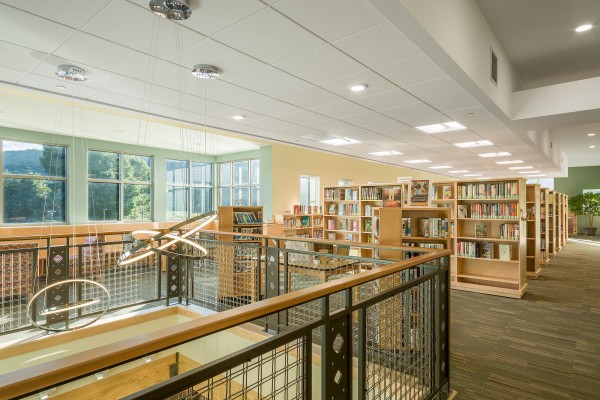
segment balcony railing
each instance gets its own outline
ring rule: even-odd
[[[89,310],[78,310],[78,317],[83,319],[105,307],[112,309],[141,302],[162,301],[197,305],[220,312],[184,324],[0,376],[0,394],[19,399],[119,365],[136,362],[139,358],[186,344],[192,346],[224,330],[250,323],[260,326],[270,334],[268,338],[126,397],[130,399],[215,399],[219,398],[318,399],[443,398],[448,391],[448,310],[448,251],[373,245],[345,245],[319,240],[261,237],[262,244],[235,243],[228,239],[231,234],[211,231],[198,234],[194,239],[208,250],[209,256],[199,261],[158,256],[121,272],[114,255],[103,256],[93,251],[87,254],[84,250],[105,247],[103,252],[116,255],[131,243],[126,240],[94,243],[66,243],[62,249],[69,255],[70,273],[104,282],[111,292],[110,302]],[[33,283],[42,281],[55,251],[49,246],[1,251],[14,264],[30,269]],[[87,295],[74,289],[73,300],[80,300]],[[29,325],[21,320],[10,325],[22,329]],[[10,301],[7,309],[3,308],[3,319],[14,306]]]

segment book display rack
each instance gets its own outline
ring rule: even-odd
[[[527,219],[526,223],[527,245],[526,261],[527,267],[527,277],[533,279],[537,279],[541,272],[541,261],[542,257],[541,250],[541,190],[539,184],[526,184],[526,213]]]

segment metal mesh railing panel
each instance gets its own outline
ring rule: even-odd
[[[0,254],[0,332],[6,332],[25,327],[31,324],[26,314],[27,308],[27,304],[33,293],[33,267],[37,262],[35,255],[33,250],[23,250],[23,251]]]

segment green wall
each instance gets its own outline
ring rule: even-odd
[[[554,182],[554,187],[556,191],[572,196],[582,193],[583,189],[600,189],[600,166],[592,166],[588,167],[572,167],[568,169],[568,177],[564,178],[555,178]],[[578,215],[578,232],[582,232],[582,228],[587,224],[587,218]],[[594,217],[594,226],[600,228],[600,217]],[[600,234],[598,231],[596,235]]]
[[[256,150],[217,156],[213,156],[176,150],[171,150],[90,139],[61,135],[29,131],[0,127],[0,139],[8,139],[68,146],[68,189],[67,206],[68,224],[88,224],[87,209],[87,184],[80,184],[83,182],[87,183],[87,150],[99,150],[119,152],[153,157],[153,221],[166,221],[166,159],[188,160],[211,163],[251,158],[261,158],[261,201],[265,207],[265,215],[270,215],[272,198],[271,179],[271,150],[269,145]],[[216,202],[216,189],[212,195]],[[216,167],[214,172],[216,178]]]

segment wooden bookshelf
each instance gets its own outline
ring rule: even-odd
[[[531,279],[537,279],[541,272],[541,212],[541,190],[539,184],[526,184],[526,213],[527,219],[526,224],[527,246],[526,257],[527,273],[527,277]]]
[[[433,182],[433,194],[431,203],[433,207],[442,207],[450,209],[449,226],[450,249],[451,248],[453,252],[450,258],[450,264],[451,286],[453,287],[456,281],[457,270],[456,245],[457,237],[455,231],[457,215],[456,211],[457,201],[457,181],[441,181],[437,182]]]
[[[311,238],[323,238],[323,214],[289,214],[274,214],[274,220],[275,224],[282,224],[282,232],[284,236]]]
[[[526,205],[526,185],[523,177],[493,180],[459,181],[456,187],[456,214],[456,234],[457,238],[456,249],[457,260],[455,289],[463,290],[515,298],[522,298],[527,288],[527,270],[526,266],[527,244],[525,215]]]
[[[549,253],[548,255],[550,238],[549,227],[549,207],[548,203],[549,193],[549,188],[540,188],[540,257],[540,263],[541,267],[548,265],[549,259]]]
[[[261,244],[262,239],[248,236],[243,234],[263,234],[263,206],[220,206],[218,210],[219,230],[225,232],[239,233],[239,235],[220,235],[219,240],[223,242],[239,243],[240,246],[230,245],[224,245],[219,254],[218,286],[217,290],[219,301],[228,302],[243,298],[254,302],[256,296],[255,292],[257,271],[260,261],[256,251],[253,247]]]
[[[563,225],[562,236],[562,240],[563,246],[567,243],[569,234],[569,219],[568,200],[568,195],[564,194],[563,194],[563,211],[562,209],[563,215],[563,220],[562,227]]]
[[[563,195],[559,192],[555,192],[555,205],[556,221],[555,251],[558,252],[562,251],[563,242],[562,238],[563,234]]]
[[[556,250],[556,245],[555,247],[556,239],[556,219],[555,202],[556,196],[554,190],[549,190],[547,200],[548,214],[548,218],[547,222],[548,226],[548,257],[549,259],[555,256]]]

